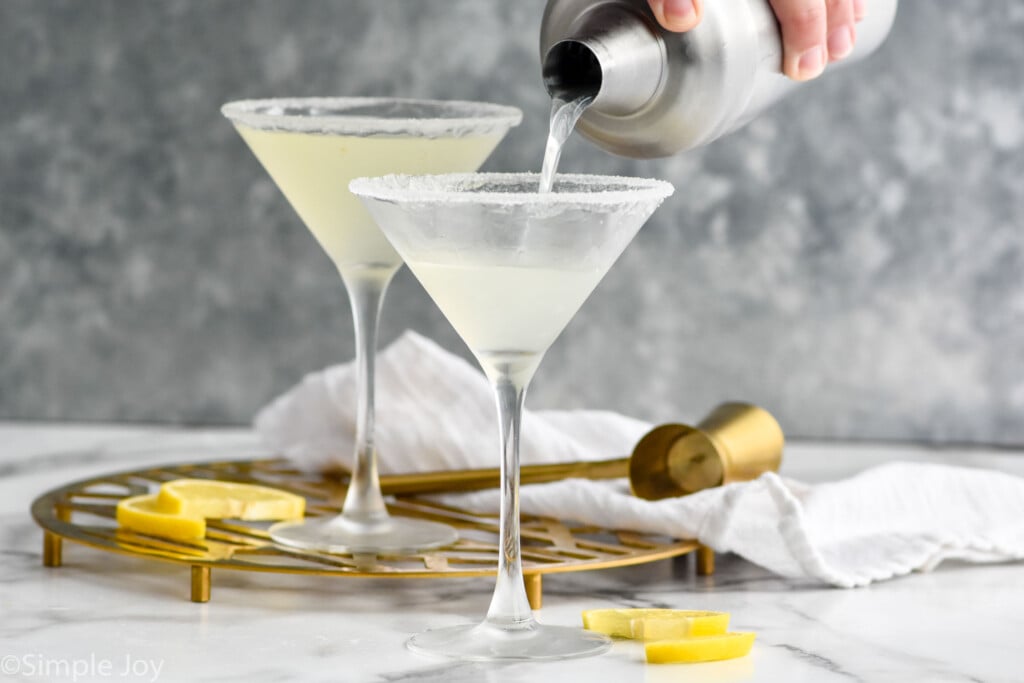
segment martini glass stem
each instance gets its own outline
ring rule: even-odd
[[[512,363],[500,363],[490,375],[497,405],[501,456],[500,479],[500,547],[496,585],[485,623],[505,631],[530,629],[536,626],[525,590],[521,557],[519,494],[519,452],[521,419],[528,382],[536,365],[535,361],[532,368],[515,371]]]
[[[375,412],[375,361],[380,313],[386,289],[398,268],[392,266],[345,269],[341,273],[350,297],[354,323],[357,377],[357,417],[355,449],[351,476],[342,512],[344,517],[353,521],[369,523],[384,521],[389,517],[380,487],[377,455],[374,442]]]

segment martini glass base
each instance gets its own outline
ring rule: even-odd
[[[586,657],[601,654],[610,648],[611,640],[603,635],[573,627],[551,626],[536,624],[533,628],[521,630],[505,630],[485,622],[480,624],[459,626],[433,630],[418,634],[409,639],[406,644],[411,651],[422,654],[474,661],[532,661],[555,660]]]
[[[458,533],[454,528],[438,523],[415,519],[392,517],[382,521],[370,523],[349,520],[342,516],[311,520],[300,522],[284,522],[273,525],[268,531],[273,541],[282,545],[303,549],[330,553],[373,554],[400,554],[442,547],[455,543],[458,539]]]

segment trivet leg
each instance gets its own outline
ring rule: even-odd
[[[536,610],[542,608],[542,575],[538,573],[525,574],[524,581],[528,599],[531,609]]]
[[[699,546],[696,553],[697,566],[696,570],[698,575],[705,576],[713,575],[715,570],[715,555],[713,550],[705,546]]]
[[[61,537],[48,531],[44,531],[43,548],[43,565],[47,567],[60,567],[62,564],[62,553],[63,545]],[[62,522],[69,522],[71,517],[71,512],[65,505],[57,504],[54,510],[56,519]]]
[[[210,601],[211,581],[211,570],[208,566],[193,565],[191,568],[191,600],[194,602],[204,603]]]
[[[46,531],[43,538],[43,565],[47,567],[60,567],[62,564],[62,539],[61,537]]]

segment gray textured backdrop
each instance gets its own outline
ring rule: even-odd
[[[0,0],[0,417],[245,422],[261,404],[309,371],[352,356],[352,334],[345,294],[335,271],[218,110],[222,101],[251,95],[368,94],[483,99],[519,105],[526,117],[486,166],[490,169],[538,169],[547,113],[535,51],[543,0],[181,1],[177,2]],[[652,220],[551,351],[531,393],[531,406],[604,407],[655,420],[691,418],[725,397],[753,400],[777,412],[790,435],[1024,443],[1024,5],[1015,0],[904,1],[891,42],[871,62],[825,78],[745,130],[698,152],[670,160],[635,162],[613,158],[576,139],[565,152],[564,169],[660,176],[674,181],[679,191]],[[385,343],[410,326],[465,354],[461,343],[410,276],[403,272],[391,290],[381,331]]]

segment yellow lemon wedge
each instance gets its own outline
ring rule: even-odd
[[[636,640],[646,641],[671,640],[700,636],[724,634],[728,631],[730,614],[721,612],[676,610],[662,612],[631,619],[631,637]]]
[[[634,609],[607,609],[587,610],[582,613],[583,625],[585,629],[599,632],[613,637],[649,640],[719,634],[725,633],[728,627],[729,613],[705,611],[645,608]]]
[[[751,632],[733,632],[723,634],[700,636],[681,639],[650,642],[645,645],[646,659],[648,663],[671,663],[675,662],[690,663],[718,661],[746,656],[751,651],[756,635]]]
[[[142,533],[178,540],[202,539],[206,534],[206,518],[225,519],[239,519],[252,521],[302,519],[305,509],[305,498],[265,486],[197,479],[180,479],[163,484],[157,494],[136,496],[121,500],[117,505],[116,518],[120,526]]]
[[[265,486],[199,479],[179,479],[162,484],[157,498],[162,510],[187,517],[252,520],[270,520],[302,519],[305,509],[305,497]]]
[[[126,498],[119,501],[116,507],[116,519],[120,526],[142,533],[178,540],[192,540],[201,539],[205,536],[206,524],[204,517],[186,516],[167,512],[161,505],[157,495],[150,494]]]

